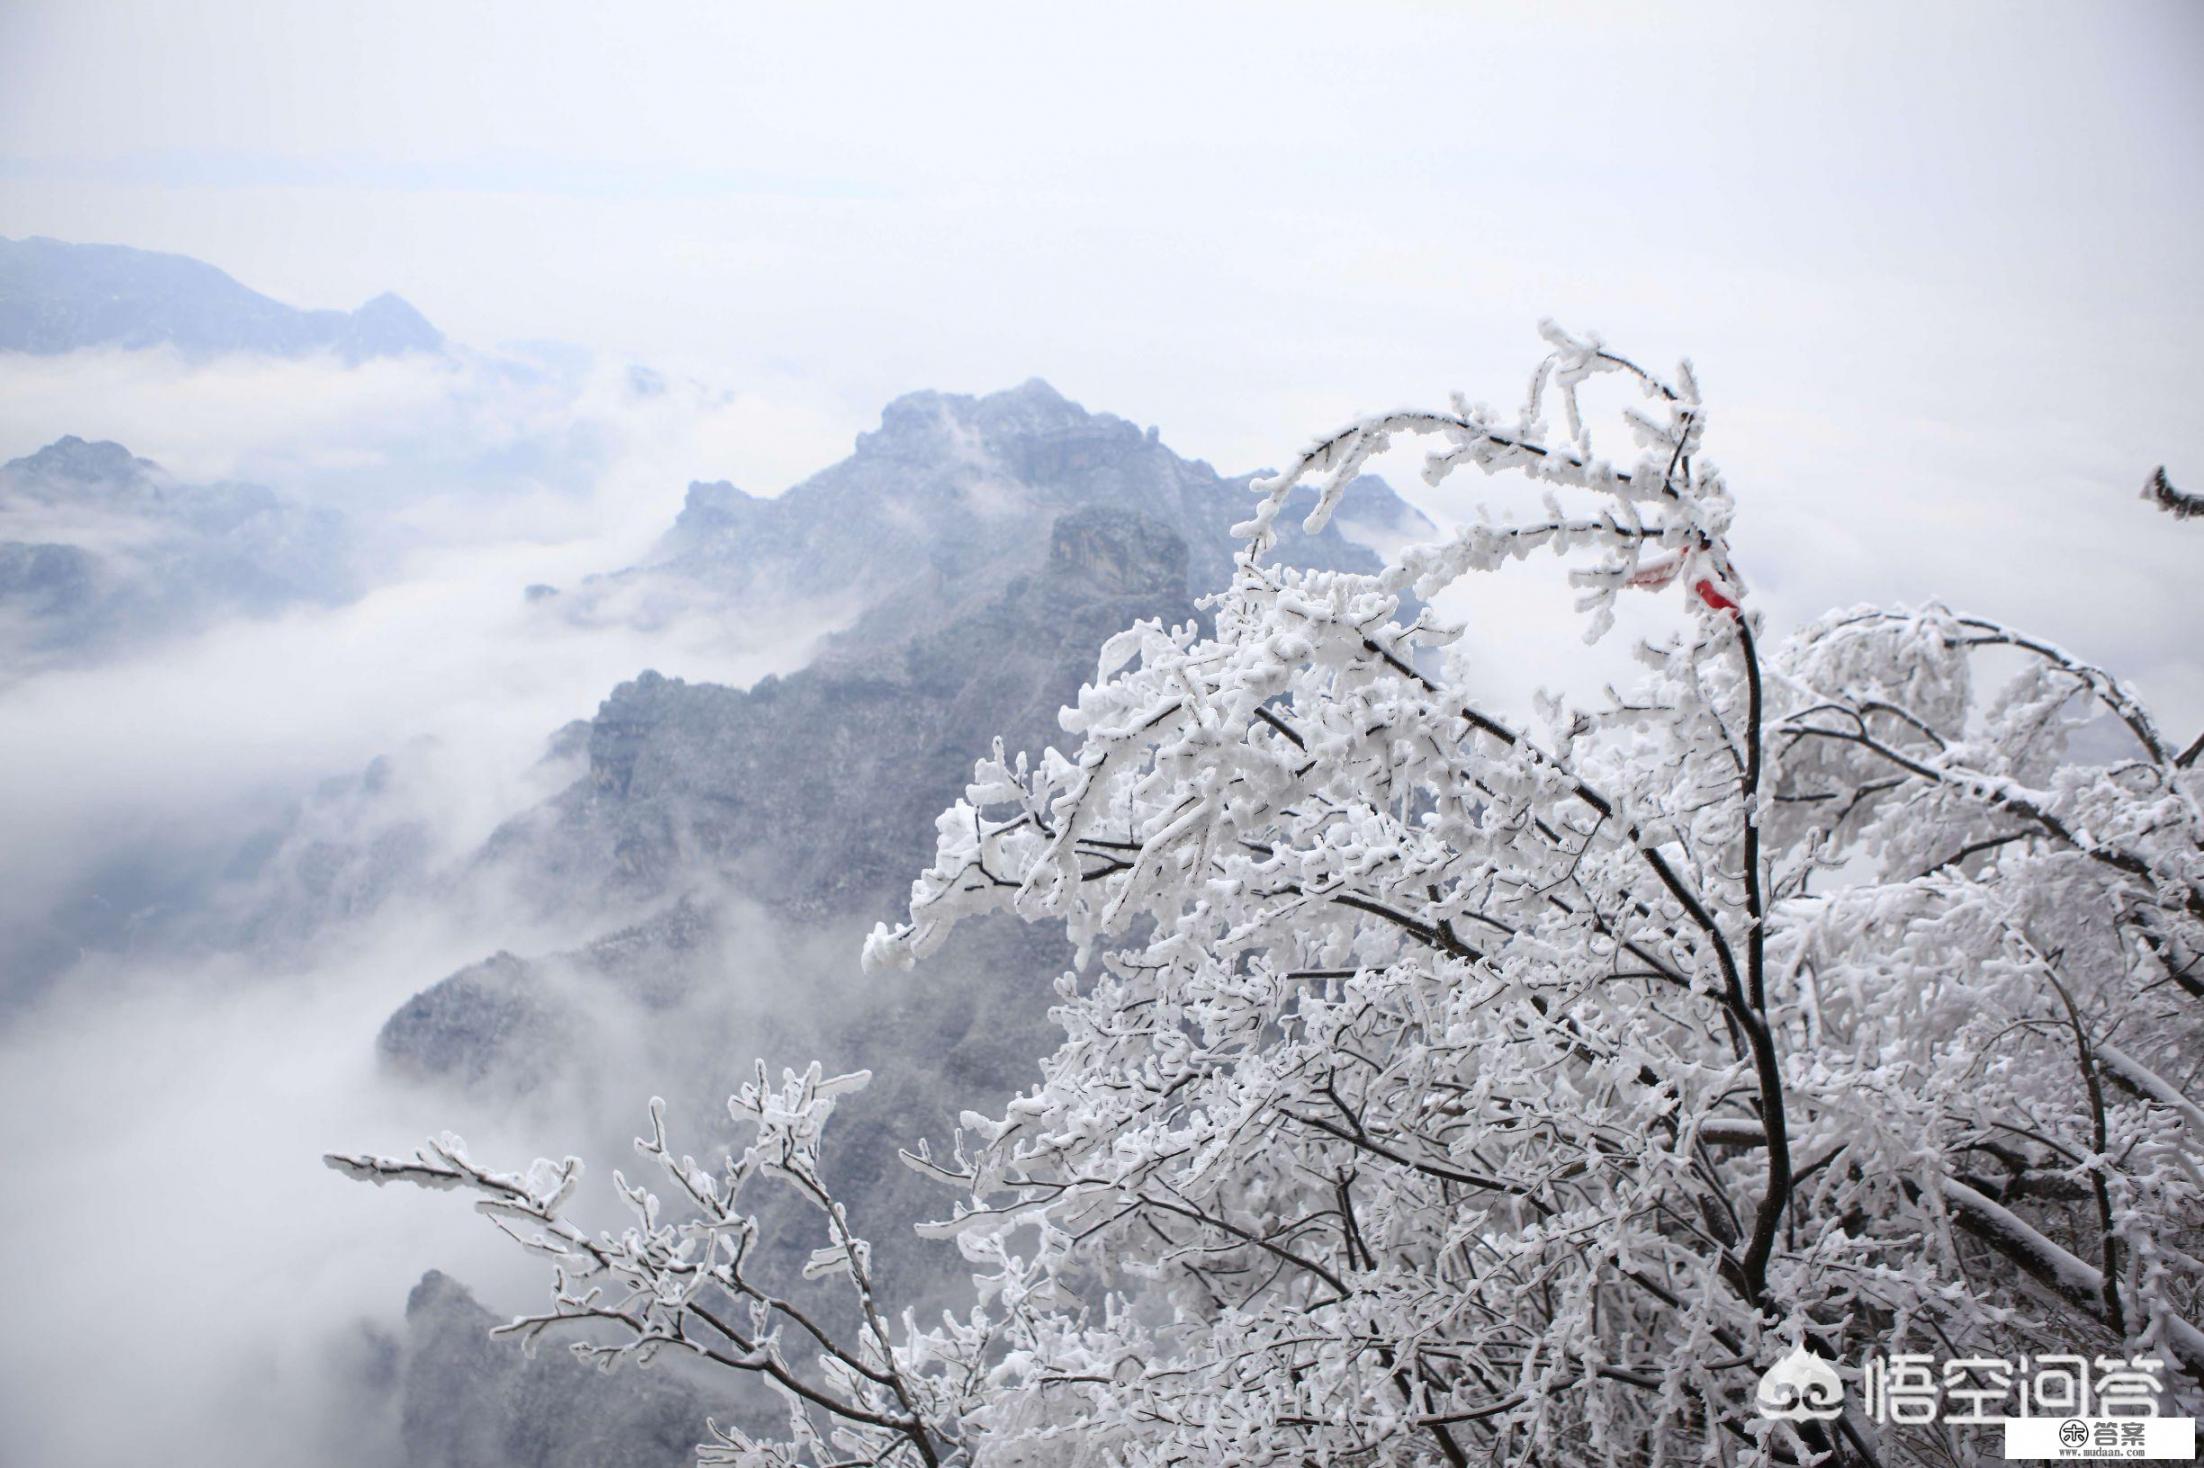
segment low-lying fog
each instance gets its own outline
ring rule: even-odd
[[[441,856],[461,859],[501,821],[549,795],[576,770],[543,762],[549,736],[641,669],[738,684],[801,664],[819,627],[693,619],[579,626],[521,593],[629,565],[671,521],[687,479],[711,469],[789,477],[837,450],[740,400],[682,388],[639,397],[620,370],[525,382],[490,366],[234,362],[193,369],[154,353],[0,360],[0,457],[26,453],[64,431],[115,439],[190,481],[242,476],[340,508],[383,537],[388,559],[356,602],[216,625],[0,685],[0,952],[16,956],[52,908],[112,864],[213,864],[320,784],[393,756],[392,819],[425,819]],[[25,1268],[0,1350],[0,1419],[9,1462],[90,1465],[143,1458],[237,1464],[394,1461],[395,1439],[374,1391],[369,1323],[388,1330],[424,1267],[441,1266],[513,1309],[540,1291],[540,1273],[462,1206],[369,1193],[319,1165],[332,1147],[400,1149],[449,1126],[498,1159],[608,1146],[629,1135],[653,1084],[646,1063],[612,1066],[631,1104],[607,1117],[554,1089],[522,1108],[395,1083],[378,1070],[373,1039],[384,1018],[415,990],[494,951],[549,952],[583,935],[475,888],[412,896],[299,943],[225,952],[201,927],[95,951],[0,1008],[0,1230]],[[152,885],[201,895],[211,874],[177,869]]]

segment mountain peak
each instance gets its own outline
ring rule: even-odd
[[[1004,390],[990,396],[1025,400],[1033,402],[1055,404],[1070,404],[1068,400],[1044,379],[1033,375],[1014,388]]]
[[[87,441],[74,435],[66,435],[30,455],[7,462],[0,471],[43,479],[82,483],[97,483],[158,472],[157,464],[135,456],[125,447],[112,441]]]
[[[356,362],[371,357],[438,351],[444,344],[444,335],[407,301],[392,292],[377,295],[352,312],[338,347],[348,361]]]
[[[923,390],[907,393],[891,401],[883,410],[879,430],[858,436],[859,453],[928,451],[945,441],[975,438],[985,446],[1070,432],[1098,432],[1138,437],[1138,430],[1112,415],[1091,413],[1036,376],[1014,387],[980,395]]]

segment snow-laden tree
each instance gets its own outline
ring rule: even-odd
[[[866,958],[883,969],[924,956],[959,919],[999,910],[1068,930],[1081,966],[1056,980],[1063,1040],[1031,1090],[908,1161],[961,1195],[941,1225],[977,1269],[978,1304],[936,1328],[888,1320],[846,1210],[820,1183],[816,1147],[836,1087],[813,1071],[735,1097],[758,1143],[713,1171],[669,1153],[657,1111],[642,1150],[670,1179],[666,1202],[622,1180],[636,1226],[591,1237],[561,1212],[579,1164],[494,1175],[448,1139],[416,1159],[332,1158],[357,1175],[461,1187],[561,1270],[556,1304],[509,1327],[530,1336],[579,1316],[612,1323],[596,1356],[685,1350],[764,1377],[790,1401],[790,1434],[768,1445],[730,1429],[705,1459],[733,1463],[1566,1463],[1944,1461],[1960,1456],[1950,1427],[1871,1423],[1853,1395],[1835,1420],[1771,1420],[1754,1409],[1761,1372],[1799,1345],[1842,1364],[1850,1387],[1867,1355],[2153,1357],[2181,1404],[2203,1385],[2204,1112],[2186,1093],[2204,1047],[2204,779],[2119,679],[2039,639],[1937,606],[1840,611],[1771,648],[1729,548],[1734,499],[1701,448],[1707,421],[1688,366],[1669,381],[1551,327],[1548,354],[1512,420],[1469,405],[1357,421],[1266,482],[1212,634],[1145,623],[1111,640],[1065,724],[1071,752],[981,760],[899,927],[875,932]],[[1673,595],[1682,618],[1629,693],[1517,728],[1444,651],[1459,632],[1430,612],[1454,583],[1545,551],[1566,560],[1594,639],[1624,597]],[[1471,467],[1533,491],[1372,576],[1271,567],[1272,523],[1296,486],[1316,484],[1320,525],[1369,459],[1405,434],[1429,438],[1432,485]],[[749,1277],[754,1224],[739,1194],[769,1174],[819,1205],[817,1270],[848,1284],[851,1344]],[[1578,404],[1583,382],[1607,373],[1641,387],[1634,463],[1598,457]],[[2067,748],[2081,724],[2125,744],[2103,759]]]

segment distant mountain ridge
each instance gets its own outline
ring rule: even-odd
[[[252,290],[210,264],[185,256],[103,244],[84,244],[32,237],[0,240],[0,350],[50,356],[89,347],[140,349],[168,346],[192,356],[245,353],[294,358],[327,351],[348,364],[444,349],[444,335],[396,294],[381,294],[352,311],[295,308]]]
[[[0,465],[0,682],[47,662],[108,650],[126,642],[198,627],[224,613],[263,614],[301,603],[334,604],[356,594],[350,531],[338,512],[302,505],[260,485],[238,482],[186,484],[119,444],[64,436],[34,453]]]

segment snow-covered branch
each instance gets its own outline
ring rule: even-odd
[[[1088,1387],[1092,1411],[1152,1420],[1157,1462],[1232,1424],[1250,1461],[1297,1461],[1388,1440],[1501,1455],[1630,1461],[1622,1445],[1730,1438],[1746,1456],[1866,1449],[1758,1422],[1745,1398],[1754,1375],[1793,1341],[1892,1350],[1911,1337],[1987,1352],[2031,1346],[2009,1257],[2100,1252],[2130,1276],[2057,1295],[2065,1328],[2102,1347],[2177,1345],[2199,1211],[2197,1137],[2155,1064],[2196,1043],[2193,1012],[2131,1035],[2122,1027],[2197,950],[2198,796],[2132,689],[2048,642],[1940,610],[1842,614],[1768,650],[1727,543],[1734,501],[1702,452],[1709,417],[1688,372],[1671,389],[1592,342],[1552,328],[1524,410],[1510,421],[1473,407],[1376,415],[1324,437],[1266,483],[1214,635],[1149,625],[1116,639],[1064,723],[1076,753],[983,760],[913,893],[910,923],[874,934],[876,964],[921,956],[964,916],[998,910],[1067,927],[1089,965],[1062,982],[1065,1043],[964,1171],[977,1232],[1042,1218],[1169,1297],[1173,1323],[1136,1348],[1151,1370]],[[1459,671],[1431,671],[1452,633],[1427,612],[1404,626],[1400,601],[1544,553],[1567,560],[1595,638],[1622,597],[1683,589],[1674,636],[1644,653],[1650,676],[1607,706],[1555,712],[1539,739],[1501,719]],[[1520,516],[1480,507],[1461,531],[1369,578],[1269,567],[1263,558],[1290,491],[1315,482],[1317,523],[1401,434],[1437,439],[1426,473],[1438,485],[1464,465],[1529,486]],[[1576,388],[1604,371],[1628,372],[1652,403],[1626,421],[1639,457],[1620,466],[1597,455]],[[2065,754],[2077,698],[2107,709],[2134,734],[2142,758],[2097,770]],[[2016,649],[2030,665],[1991,700],[1975,696],[1978,654]],[[1639,1385],[1598,1366],[1647,1362]]]
[[[826,1078],[817,1064],[770,1086],[763,1065],[729,1102],[732,1115],[754,1128],[753,1144],[712,1171],[668,1149],[663,1102],[652,1100],[649,1131],[635,1149],[672,1188],[673,1215],[658,1195],[615,1172],[615,1188],[634,1221],[623,1232],[590,1234],[565,1214],[582,1172],[580,1161],[538,1162],[525,1175],[490,1171],[471,1161],[462,1139],[446,1134],[409,1159],[331,1154],[328,1165],[359,1180],[473,1192],[480,1210],[524,1248],[552,1260],[556,1279],[552,1308],[497,1328],[531,1346],[552,1331],[594,1328],[568,1344],[576,1357],[608,1368],[624,1358],[646,1365],[660,1349],[687,1353],[762,1380],[788,1403],[789,1437],[761,1440],[737,1427],[714,1428],[718,1441],[699,1450],[706,1463],[812,1465],[841,1460],[939,1465],[959,1406],[943,1367],[969,1363],[900,1350],[873,1297],[869,1243],[851,1230],[846,1210],[819,1177],[819,1147],[836,1098],[865,1084],[865,1073]],[[840,1278],[859,1311],[857,1340],[842,1345],[806,1311],[761,1285],[753,1273],[758,1220],[741,1206],[741,1194],[758,1176],[775,1180],[818,1209],[826,1221],[825,1244],[814,1252],[805,1276]],[[783,1346],[797,1343],[812,1359],[793,1359]]]

